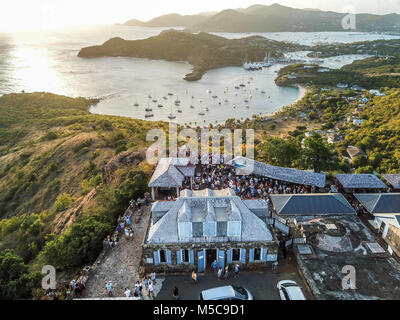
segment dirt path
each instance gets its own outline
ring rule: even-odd
[[[120,237],[119,245],[107,251],[96,269],[90,277],[86,285],[86,298],[98,298],[107,296],[105,286],[108,281],[112,282],[114,289],[113,293],[115,298],[124,296],[125,287],[129,287],[133,293],[136,281],[144,279],[139,279],[139,268],[142,255],[142,243],[145,236],[150,219],[151,206],[146,206],[139,223],[135,225],[134,216],[132,219],[132,225],[134,232],[134,236],[132,240],[126,240],[123,234]],[[154,290],[157,291],[157,285]]]

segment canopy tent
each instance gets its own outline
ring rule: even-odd
[[[236,168],[236,173],[239,175],[246,175],[253,174],[265,177],[282,181],[304,185],[317,187],[321,188],[325,187],[325,173],[317,173],[310,171],[306,171],[289,168],[278,167],[267,164],[243,157],[237,157],[227,163]]]
[[[372,174],[336,174],[336,178],[341,185],[342,185],[344,189],[386,189],[388,188],[386,184],[382,182],[379,178]]]
[[[337,215],[354,214],[355,211],[342,194],[336,193],[331,193],[327,194],[304,194],[270,195],[272,203],[276,212],[280,215],[310,216],[329,215],[333,216]]]

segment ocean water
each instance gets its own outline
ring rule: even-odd
[[[277,72],[283,65],[277,65],[261,71],[250,72],[238,67],[231,67],[210,71],[198,82],[187,82],[183,80],[184,75],[190,72],[191,66],[184,62],[150,61],[152,60],[118,57],[110,57],[87,59],[76,57],[81,47],[101,44],[110,38],[118,36],[127,39],[142,39],[159,34],[164,28],[153,28],[114,26],[93,26],[50,31],[37,31],[0,34],[0,93],[45,91],[75,97],[103,97],[100,103],[89,110],[94,113],[125,116],[135,118],[145,119],[145,108],[151,108],[154,117],[147,119],[169,121],[168,116],[171,112],[177,116],[173,121],[182,124],[198,125],[221,122],[229,118],[244,119],[255,115],[272,113],[284,106],[289,105],[301,97],[302,92],[296,87],[281,88],[275,85],[274,80]],[[369,34],[336,33],[267,33],[262,35],[276,40],[298,42],[306,44],[340,42],[396,38],[396,36]],[[326,66],[338,67],[363,57],[357,56],[326,58]],[[245,36],[250,34],[221,34],[229,38]],[[305,58],[306,51],[293,54]],[[182,102],[178,108],[173,102],[178,99]],[[241,83],[247,86],[235,89]],[[202,111],[206,115],[199,115]]]

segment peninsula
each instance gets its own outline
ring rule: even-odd
[[[174,30],[166,30],[157,36],[142,40],[125,40],[119,37],[108,40],[103,45],[87,47],[80,50],[78,56],[84,58],[91,58],[108,56],[113,57],[122,56],[127,57],[144,58],[156,60],[179,61],[185,61],[189,63],[194,67],[192,71],[183,78],[188,81],[195,81],[201,79],[204,73],[210,70],[230,66],[241,66],[246,60],[253,61],[262,61],[268,53],[271,58],[278,58],[283,56],[285,52],[304,50],[309,48],[306,46],[270,40],[260,36],[255,36],[239,39],[228,39],[218,36],[202,32],[197,34]]]

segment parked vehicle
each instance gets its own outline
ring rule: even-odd
[[[252,294],[246,289],[242,287],[236,286],[222,286],[224,287],[219,287],[202,291],[200,294],[200,300],[253,300]]]
[[[277,284],[277,288],[281,299],[284,300],[306,300],[306,298],[304,295],[300,286],[298,286],[296,282],[289,280],[282,280]]]

